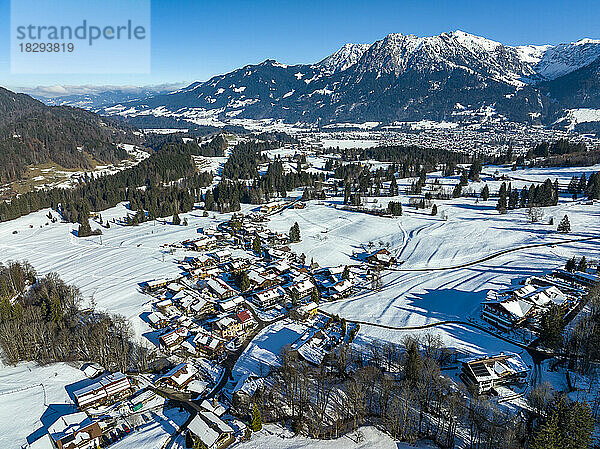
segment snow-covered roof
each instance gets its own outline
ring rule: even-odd
[[[196,437],[202,441],[206,447],[212,448],[217,439],[219,438],[219,434],[210,427],[200,415],[196,415],[188,425],[188,430],[193,433]]]

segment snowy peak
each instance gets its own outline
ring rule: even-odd
[[[590,64],[600,57],[600,40],[595,40],[587,38],[571,43],[561,44],[548,48],[534,67],[537,73],[546,79],[554,79],[586,66]]]
[[[501,43],[458,30],[453,32],[445,33],[436,36],[420,37],[413,35],[391,34],[373,44],[365,53],[358,64],[362,72],[376,71],[378,73],[393,73],[398,76],[411,69],[420,73],[429,72],[450,71],[458,68],[479,74],[485,78],[492,78],[498,81],[514,84],[523,84],[519,79],[533,75],[533,70],[529,63],[524,62],[517,51],[511,47],[505,47]]]
[[[322,68],[325,74],[333,74],[345,70],[356,63],[361,58],[365,51],[369,48],[370,44],[357,44],[347,43],[334,53],[314,65],[321,68]]]

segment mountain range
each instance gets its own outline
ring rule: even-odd
[[[600,40],[584,39],[571,44],[511,46],[459,31],[428,37],[418,37],[413,35],[391,34],[371,44],[347,44],[333,54],[314,64],[286,65],[273,60],[247,66],[202,82],[198,81],[174,92],[162,93],[102,107],[100,112],[125,116],[154,117],[192,121],[198,124],[243,123],[245,119],[257,120],[272,119],[292,123],[304,123],[322,126],[333,123],[354,123],[371,121],[383,123],[423,120],[471,121],[478,117],[497,117],[524,123],[571,127],[577,125],[566,118],[579,108],[598,108],[600,99],[599,75]]]

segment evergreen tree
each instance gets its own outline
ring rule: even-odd
[[[311,294],[311,301],[316,302],[314,303],[319,304],[320,302],[320,296],[319,292],[317,288],[313,288]]]
[[[392,196],[397,196],[398,194],[398,187],[397,182],[395,176],[392,176],[392,179],[390,183],[389,195]]]
[[[181,220],[176,211],[173,215],[172,220],[172,224],[175,225],[179,225],[181,224]]]
[[[565,266],[565,270],[570,272],[574,272],[576,270],[577,264],[575,257],[572,257],[572,258],[568,260]]]
[[[540,322],[539,334],[540,340],[544,345],[551,349],[558,349],[562,343],[562,336],[564,325],[564,314],[562,310],[559,306],[552,304],[548,310],[542,315]]]
[[[289,237],[291,242],[298,242],[301,240],[299,224],[296,221],[293,226],[290,228]]]
[[[562,219],[558,225],[557,230],[560,233],[568,233],[571,231],[571,227],[569,219],[567,215],[564,215],[563,219]]]
[[[580,260],[577,266],[577,271],[584,272],[588,271],[587,270],[587,262],[585,256],[583,256]]]
[[[90,224],[88,219],[83,219],[79,227],[77,236],[80,237],[87,237],[92,235],[92,232]]]
[[[257,254],[260,256],[262,254],[261,247],[261,241],[259,236],[258,235],[253,239],[252,246],[252,250]]]
[[[256,404],[257,403],[254,403],[252,413],[250,427],[254,432],[260,431],[262,428],[262,420],[260,412]]]
[[[342,279],[345,279],[343,280],[349,279],[350,274],[348,266],[345,266],[342,275]]]
[[[405,378],[410,384],[415,385],[420,377],[422,367],[422,363],[421,356],[419,352],[418,345],[417,341],[410,339],[407,343],[404,367],[404,374]]]
[[[436,204],[433,204],[431,212],[432,217],[433,216],[437,216],[438,212],[438,209]]]
[[[490,191],[489,193],[489,188],[487,184],[485,184],[481,191],[481,196],[483,200],[483,201],[487,201],[489,199]]]

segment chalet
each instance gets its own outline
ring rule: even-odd
[[[194,337],[193,341],[195,345],[196,352],[202,355],[209,357],[215,357],[221,354],[224,350],[224,345],[225,341],[208,333],[208,332],[201,331]]]
[[[184,286],[178,283],[172,282],[167,285],[167,291],[172,295],[174,295],[184,289]]]
[[[208,265],[202,267],[194,268],[189,271],[189,277],[193,280],[204,279],[218,276],[221,272],[220,268],[215,267],[211,267]]]
[[[212,236],[205,236],[202,238],[194,240],[191,244],[196,251],[200,251],[207,250],[211,249],[215,247],[217,243],[217,241],[216,237],[211,235]]]
[[[503,385],[525,382],[530,369],[524,362],[518,354],[510,353],[506,354],[502,353],[497,355],[472,358],[461,361],[462,364],[460,377],[467,386],[475,389],[478,394],[493,392],[495,387]]]
[[[288,291],[297,293],[299,299],[303,299],[311,296],[312,292],[315,287],[313,283],[308,279],[303,280],[294,283],[288,287]]]
[[[113,402],[129,395],[132,391],[132,386],[127,376],[120,372],[116,372],[105,376],[94,383],[88,386],[78,390],[73,393],[75,401],[79,408],[84,409],[101,405]]]
[[[180,327],[170,331],[160,336],[159,337],[159,342],[161,347],[165,349],[171,349],[182,343],[181,342],[189,335],[188,329],[184,327]]]
[[[151,313],[150,313],[147,318],[152,327],[156,329],[160,329],[165,327],[168,323],[168,319],[167,318],[164,314],[159,311],[155,311]]]
[[[238,295],[238,292],[226,283],[226,282],[219,278],[212,278],[207,281],[207,285],[212,292],[219,298],[224,299],[230,298]]]
[[[257,323],[251,313],[247,309],[241,311],[236,314],[236,318],[240,326],[241,330],[245,331],[252,328],[256,326]]]
[[[130,399],[131,411],[135,412],[140,410],[149,404],[155,403],[158,396],[154,391],[150,390],[145,390],[134,397]]]
[[[232,254],[230,250],[226,249],[222,249],[215,252],[213,254],[214,259],[219,263],[225,263],[231,260],[232,258]]]
[[[274,212],[282,208],[285,204],[284,202],[278,201],[274,201],[276,202],[272,202],[265,204],[263,204],[260,208],[260,212],[264,214],[269,214]]]
[[[388,267],[394,263],[395,263],[395,260],[387,249],[383,248],[369,255],[366,259],[369,263],[386,267]]]
[[[353,286],[352,282],[348,279],[344,279],[338,282],[337,282],[328,288],[328,292],[329,296],[333,299],[338,299],[346,297],[351,294]]]
[[[210,302],[203,298],[199,298],[192,303],[189,308],[190,313],[196,316],[201,316],[213,314],[215,310],[214,304]]]
[[[209,449],[221,449],[226,447],[234,441],[233,433],[233,429],[213,413],[206,411],[202,411],[197,414],[188,425],[188,431],[195,444],[198,441],[202,442],[199,446]]]
[[[249,270],[247,273],[252,288],[257,289],[265,289],[273,285],[273,279],[260,273],[256,270]]]
[[[271,308],[280,303],[285,297],[285,291],[279,286],[274,286],[256,293],[252,295],[252,301],[256,304],[263,309],[267,309]]]
[[[176,389],[183,390],[195,377],[198,371],[194,366],[189,363],[185,362],[176,366],[160,378],[158,379],[158,383],[164,384]]]
[[[218,303],[219,308],[224,312],[232,312],[238,309],[243,305],[245,301],[243,297],[239,296],[235,296],[235,297],[222,301]]]
[[[292,311],[291,316],[298,320],[307,320],[312,318],[316,316],[318,312],[318,305],[314,302],[310,302],[307,304],[301,305]]]
[[[48,433],[55,446],[59,449],[94,449],[99,447],[102,431],[98,423],[92,421],[83,411],[61,416],[52,424],[48,428]]]
[[[553,275],[559,278],[566,280],[570,282],[579,284],[586,287],[590,287],[596,284],[600,283],[600,276],[580,271],[570,272],[566,270],[561,269],[553,271]]]
[[[167,286],[170,281],[166,279],[160,279],[156,280],[146,281],[144,289],[145,291],[149,291],[151,292]]]
[[[482,319],[502,330],[506,331],[521,324],[528,319],[532,319],[548,308],[552,304],[558,305],[566,310],[569,304],[569,298],[563,292],[553,285],[539,287],[532,284],[526,284],[526,285],[499,291],[490,291],[486,300],[482,304]]]
[[[234,318],[230,316],[226,316],[218,320],[213,323],[213,332],[217,333],[224,339],[230,339],[238,335],[241,329],[240,323]]]

